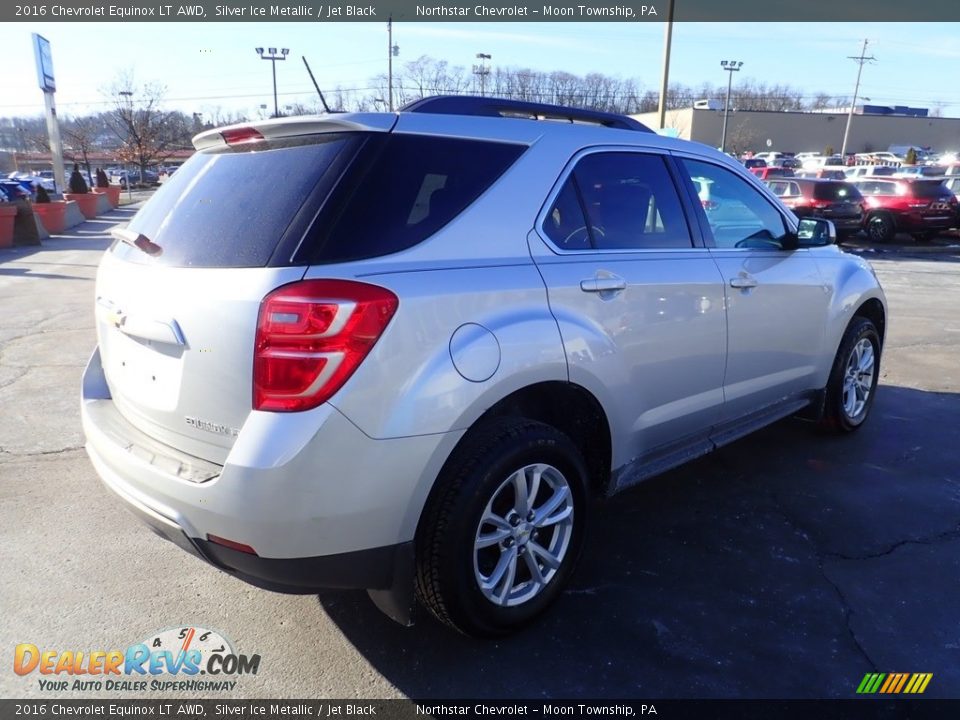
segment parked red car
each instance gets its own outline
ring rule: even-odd
[[[839,235],[853,235],[861,230],[865,208],[865,201],[858,189],[848,182],[797,177],[769,180],[767,184],[786,206],[790,208],[799,217],[810,217],[826,219],[833,222]]]
[[[767,166],[765,167],[750,168],[751,172],[758,176],[761,180],[765,181],[768,179],[776,177],[793,177],[795,174],[793,170],[789,168],[781,167]]]
[[[957,199],[940,179],[857,179],[850,182],[860,190],[865,199],[866,211],[864,225],[870,239],[876,242],[888,242],[899,232],[911,234],[917,241],[927,241],[943,230],[960,225],[960,211]]]

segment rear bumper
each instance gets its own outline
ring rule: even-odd
[[[386,440],[372,440],[329,405],[303,413],[251,413],[223,467],[189,456],[144,436],[121,415],[111,399],[100,365],[99,352],[95,352],[84,374],[81,411],[88,455],[103,483],[156,533],[213,565],[249,583],[275,591],[309,593],[324,588],[386,589],[395,586],[399,569],[409,568],[416,524],[433,480],[458,433]],[[252,547],[256,555],[209,542],[210,534]]]
[[[94,464],[105,483],[131,512],[156,534],[187,552],[227,573],[258,587],[276,592],[296,594],[307,594],[330,588],[357,589],[388,589],[404,579],[399,577],[400,571],[409,566],[413,551],[413,542],[330,555],[299,558],[264,558],[220,545],[201,538],[192,538],[175,522],[161,515],[135,498],[124,494],[117,484],[107,479],[104,469],[95,460]]]

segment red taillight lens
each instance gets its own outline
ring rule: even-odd
[[[353,373],[377,341],[398,308],[398,299],[392,292],[378,286],[346,280],[307,280],[284,286],[267,295],[261,304],[255,342],[253,404],[255,410],[292,412],[310,409],[328,400]]]
[[[264,138],[260,132],[254,128],[248,127],[243,127],[239,128],[227,129],[220,133],[226,143],[231,146],[263,140]]]

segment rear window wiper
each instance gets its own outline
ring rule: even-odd
[[[144,235],[131,230],[127,228],[115,228],[111,230],[111,234],[114,238],[132,246],[151,256],[158,256],[162,254],[163,248],[152,241]]]

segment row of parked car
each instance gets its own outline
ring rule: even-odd
[[[864,230],[872,241],[880,243],[889,242],[899,232],[909,234],[921,242],[928,241],[944,230],[960,227],[960,175],[945,178],[857,176],[842,180],[799,177],[777,177],[766,180],[767,185],[799,217],[823,218],[833,221],[840,235],[850,236]]]

